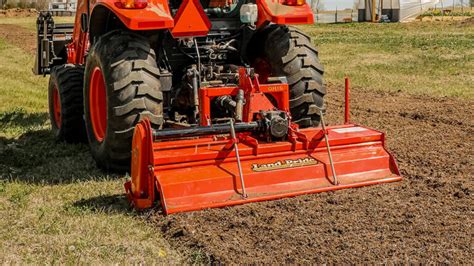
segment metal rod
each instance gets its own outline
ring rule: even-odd
[[[350,122],[350,82],[349,77],[345,77],[345,105],[344,120],[344,124],[349,124]]]
[[[201,59],[199,51],[198,42],[197,44],[197,39],[195,38],[193,39],[194,43],[197,56],[197,67],[199,79],[199,86],[201,82]]]
[[[199,94],[198,92],[199,88],[198,75],[198,71],[194,69],[193,72],[192,80],[193,92],[194,115],[193,119],[194,118],[195,119],[199,113]]]
[[[196,71],[194,72],[193,81],[194,103],[194,119],[198,116],[199,112],[199,100],[198,91],[201,85],[201,61],[198,44],[196,38],[193,39],[197,56],[197,74]]]
[[[242,198],[247,198],[248,196],[246,192],[246,190],[244,180],[241,164],[239,152],[236,135],[234,126],[234,122],[232,118],[230,122],[230,123],[232,142],[233,140],[233,144],[235,151],[237,164],[240,178],[242,190]]]
[[[243,117],[243,113],[244,95],[244,91],[241,89],[239,89],[236,98],[235,118],[235,120],[239,122],[242,121]]]
[[[256,132],[262,129],[261,125],[257,122],[251,122],[247,123],[238,123],[230,125],[231,124],[218,124],[210,126],[201,126],[185,128],[172,129],[154,130],[153,133],[154,140],[159,139],[175,138],[184,137],[190,137],[207,135],[226,134],[230,134],[234,129],[234,132]]]
[[[321,108],[319,111],[320,112],[321,124],[322,129],[324,133],[324,136],[329,159],[332,173],[333,177],[333,183],[334,185],[338,185],[338,181],[334,165],[329,143],[328,137],[328,133],[326,130],[324,118],[323,113]]]

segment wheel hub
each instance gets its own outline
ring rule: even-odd
[[[95,67],[90,78],[89,105],[90,111],[91,121],[93,132],[95,137],[98,142],[102,142],[105,136],[107,127],[107,108],[106,95],[105,84],[102,72],[99,67]]]

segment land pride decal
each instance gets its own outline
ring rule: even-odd
[[[309,157],[294,159],[280,160],[273,163],[259,164],[252,164],[252,170],[256,172],[261,172],[280,169],[292,168],[305,166],[314,165],[318,164],[318,161],[313,158]]]

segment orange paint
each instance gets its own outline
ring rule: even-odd
[[[156,199],[153,191],[158,191],[162,208],[166,214],[261,201],[312,193],[364,186],[402,180],[393,156],[384,148],[384,137],[383,133],[364,127],[355,125],[328,127],[329,140],[339,184],[333,185],[327,153],[321,130],[316,128],[303,129],[298,132],[292,131],[288,140],[269,143],[259,141],[246,134],[239,134],[238,144],[248,197],[244,199],[240,194],[241,189],[234,150],[230,148],[232,144],[230,137],[205,137],[189,140],[177,140],[151,143],[152,132],[148,121],[143,121],[136,127],[133,148],[133,152],[141,155],[132,163],[132,179],[126,186],[130,200],[137,209],[152,207]],[[310,157],[315,163],[299,164],[281,167],[281,163],[301,161]],[[267,171],[258,171],[258,165],[273,165],[277,166]]]
[[[219,135],[207,136],[191,139],[178,139],[153,142],[153,130],[148,120],[143,120],[135,128],[132,150],[132,179],[124,185],[129,199],[136,209],[150,208],[158,199],[165,214],[247,203],[326,191],[357,187],[402,180],[394,157],[384,148],[385,138],[383,133],[358,125],[348,124],[326,128],[334,166],[339,184],[334,184],[323,130],[319,128],[298,129],[296,125],[292,124],[285,139],[267,142],[247,132],[237,134],[237,140],[232,139],[230,135]],[[239,87],[204,88],[200,89],[201,125],[208,126],[211,120],[210,102],[213,97],[225,95],[236,95],[238,90],[243,90],[245,94],[244,122],[251,122],[259,110],[268,110],[274,108],[289,112],[288,84],[260,84],[256,75],[251,78],[242,67],[240,71]],[[248,197],[243,197],[234,144],[238,147],[245,186]],[[269,93],[276,100],[277,106],[266,100]]]
[[[93,131],[95,137],[98,142],[102,142],[105,136],[107,127],[107,116],[106,91],[104,78],[101,71],[99,67],[96,67],[93,71],[91,77],[89,91],[90,89],[89,97],[91,121]]]

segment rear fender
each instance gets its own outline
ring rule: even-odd
[[[118,17],[125,27],[131,30],[151,30],[168,29],[173,28],[174,24],[173,18],[170,12],[167,0],[149,0],[147,8],[141,9],[125,9],[117,7],[114,3],[120,0],[99,0],[93,5],[92,17],[93,19],[95,10],[104,7],[111,11]]]
[[[304,5],[298,6],[289,6],[281,4],[279,0],[256,0],[258,8],[259,13],[258,17],[257,26],[261,26],[267,22],[271,22],[277,24],[314,24],[314,19],[312,11],[309,5],[305,3]]]

